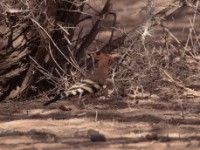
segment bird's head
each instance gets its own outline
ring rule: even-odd
[[[93,58],[99,62],[99,63],[103,63],[105,65],[109,67],[110,66],[114,63],[114,56],[113,58],[112,54],[108,54],[97,52],[92,54],[91,54]]]

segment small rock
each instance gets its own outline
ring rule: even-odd
[[[61,109],[63,111],[71,111],[73,109],[65,107],[64,105],[60,105],[59,109]]]
[[[156,134],[149,134],[144,137],[148,140],[158,140],[158,135]]]
[[[161,98],[157,95],[153,94],[149,97],[151,97],[151,99],[155,100],[159,100]]]
[[[106,142],[106,137],[102,134],[94,134],[90,136],[91,143],[92,142]]]

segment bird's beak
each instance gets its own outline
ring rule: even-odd
[[[122,55],[116,54],[111,55],[113,56],[114,60],[113,65],[116,66],[120,66],[129,70],[131,70],[131,68],[128,68],[130,67],[120,62],[121,56]]]

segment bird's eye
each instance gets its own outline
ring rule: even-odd
[[[96,55],[100,55],[100,52],[96,52]]]
[[[111,64],[112,62],[111,58],[110,60],[109,58],[108,63]]]

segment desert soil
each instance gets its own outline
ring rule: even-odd
[[[200,149],[200,98],[195,99],[188,99],[164,101],[153,99],[141,99],[137,105],[133,99],[93,99],[93,102],[86,103],[87,109],[78,108],[70,102],[62,102],[53,104],[45,109],[42,104],[45,100],[36,100],[30,104],[30,101],[24,102],[11,102],[1,103],[0,108],[0,149],[4,150],[17,149],[23,150],[46,149],[111,149],[146,149],[150,150],[179,149],[183,150],[188,149]],[[106,137],[106,141],[102,142],[92,142],[91,138],[100,134]],[[61,103],[73,110],[65,111],[59,109]]]
[[[0,103],[0,149],[5,150],[15,149],[20,150],[31,150],[80,149],[106,149],[110,150],[127,149],[169,150],[180,149],[180,150],[193,149],[200,149],[200,98],[162,100],[156,99],[140,99],[138,104],[134,99],[127,98],[110,98],[106,99],[100,98],[94,98],[92,101],[86,102],[86,109],[82,109],[68,101],[56,103],[46,107],[41,106],[48,98],[35,99],[19,102],[13,102],[6,101]],[[142,16],[135,15],[135,13],[141,9],[145,5],[147,1],[141,0],[136,1],[126,0],[122,1],[116,0],[112,8],[117,12],[118,16],[117,25],[121,24],[121,28],[123,28],[127,31],[137,24]],[[184,19],[189,10],[177,12],[173,19],[175,26],[169,23],[169,27],[174,28],[174,33],[179,40],[185,40],[180,38],[187,37],[188,33],[183,33],[183,27],[189,26],[189,18]],[[157,9],[161,9],[166,5],[159,0]],[[58,108],[62,104],[71,109],[64,111]],[[157,36],[161,30],[155,28],[153,36]],[[104,138],[101,142],[90,141],[95,138],[99,139]],[[164,2],[169,3],[168,0]]]

